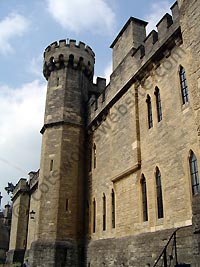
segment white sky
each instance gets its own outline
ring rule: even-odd
[[[96,55],[96,59],[95,76],[101,76],[109,78],[111,71],[111,52],[110,45],[127,20],[132,16],[149,21],[148,32],[152,29],[166,12],[170,13],[170,6],[175,2],[171,0],[108,0],[36,0],[32,1],[22,0],[0,0],[0,55],[1,59],[0,80],[0,175],[0,191],[4,195],[3,204],[5,204],[9,199],[4,189],[8,182],[16,183],[21,177],[27,177],[27,172],[39,169],[41,140],[41,135],[39,132],[42,127],[43,122],[46,88],[46,82],[42,75],[42,58],[45,47],[56,40],[67,38],[79,40],[84,42],[91,46]]]

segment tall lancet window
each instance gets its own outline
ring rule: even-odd
[[[162,119],[162,107],[161,102],[160,91],[158,87],[156,87],[154,94],[155,94],[156,100],[157,117],[159,123]]]
[[[103,231],[107,230],[106,229],[106,197],[104,193],[103,195]]]
[[[146,180],[144,175],[142,174],[141,182],[142,198],[142,205],[143,217],[143,221],[148,221],[148,212],[147,197],[147,193]]]
[[[152,108],[151,98],[148,94],[146,101],[147,105],[148,120],[148,125],[149,129],[153,127],[153,123]]]
[[[156,184],[157,200],[157,212],[159,220],[161,218],[163,218],[163,202],[162,191],[161,176],[160,170],[157,167],[156,170]]]
[[[192,191],[193,195],[198,194],[200,190],[199,189],[199,179],[198,168],[198,164],[197,159],[193,151],[191,151],[190,154],[189,162],[190,164],[190,173],[191,177]]]
[[[111,200],[112,204],[111,202],[112,208],[112,215],[111,213],[112,217],[112,228],[115,228],[115,194],[113,189],[111,195]]]
[[[179,74],[180,78],[180,83],[181,87],[182,99],[183,104],[187,103],[189,101],[188,94],[188,88],[186,76],[185,70],[181,65]]]

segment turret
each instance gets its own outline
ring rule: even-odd
[[[81,42],[77,45],[75,40],[66,41],[63,40],[53,43],[45,49],[43,73],[48,82],[44,122],[41,132],[43,135],[38,192],[39,206],[38,213],[35,214],[35,218],[38,223],[38,228],[36,232],[36,241],[31,244],[32,256],[32,266],[48,266],[52,267],[59,266],[82,266],[83,256],[84,226],[84,207],[85,203],[84,198],[85,174],[84,169],[85,165],[85,156],[83,152],[85,145],[85,134],[87,103],[89,93],[93,88],[93,78],[95,57],[92,49]]]
[[[65,40],[60,40],[59,43],[55,42],[50,45],[45,49],[44,56],[44,60],[43,73],[47,81],[49,77],[52,71],[53,71],[65,68],[70,66],[75,69],[79,69],[82,70],[89,79],[92,80],[94,72],[94,62],[95,62],[94,58],[95,54],[89,46],[85,45],[85,43],[81,42],[77,45],[75,40],[69,40],[69,43]]]

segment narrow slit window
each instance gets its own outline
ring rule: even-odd
[[[52,159],[50,162],[50,171],[54,170],[53,169],[53,163],[54,163]]]
[[[193,152],[192,150],[190,153],[189,164],[190,162],[190,173],[191,177],[192,191],[193,195],[195,195],[199,193],[199,179],[198,168],[198,164],[197,159],[194,153]]]
[[[161,102],[160,91],[158,87],[156,87],[155,91],[154,95],[155,93],[156,101],[157,116],[158,121],[159,123],[162,119],[162,106]]]
[[[104,193],[103,198],[103,231],[107,230],[106,229],[106,197]]]
[[[112,204],[111,202],[112,205],[112,228],[115,228],[115,195],[114,190],[112,190],[111,199]]]
[[[93,147],[93,160],[94,158],[93,162],[94,170],[96,167],[97,157],[97,153],[96,144],[94,144]]]
[[[96,231],[96,202],[94,198],[93,203],[93,233],[97,232]]]
[[[56,84],[58,88],[59,84],[59,77],[57,77],[57,84]]]
[[[151,98],[148,94],[146,101],[147,105],[148,119],[148,125],[149,129],[153,127],[153,123],[152,108]]]
[[[69,211],[69,199],[66,199],[66,211]]]
[[[189,101],[188,94],[188,88],[186,76],[185,70],[181,65],[179,74],[180,78],[181,91],[182,95],[182,103],[184,104],[188,102]]]
[[[157,211],[159,220],[161,218],[163,218],[163,204],[162,189],[161,178],[161,174],[158,168],[156,168],[156,184],[157,200]]]
[[[144,223],[146,221],[148,221],[148,212],[147,197],[147,191],[146,184],[146,180],[143,174],[142,177],[141,181],[142,197],[142,205],[143,219]]]

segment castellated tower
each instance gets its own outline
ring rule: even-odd
[[[31,256],[32,266],[46,266],[50,267],[59,266],[83,266],[82,260],[84,233],[84,168],[85,157],[84,153],[86,113],[85,111],[89,90],[92,86],[94,67],[94,54],[90,47],[81,42],[77,46],[76,41],[72,40],[68,42],[62,39],[59,43],[55,42],[46,48],[44,55],[44,64],[43,73],[48,82],[46,106],[44,121],[44,125],[41,131],[43,135],[39,183],[39,194],[38,199],[39,205],[37,217],[38,225],[36,233],[36,241],[32,243],[31,250]]]

